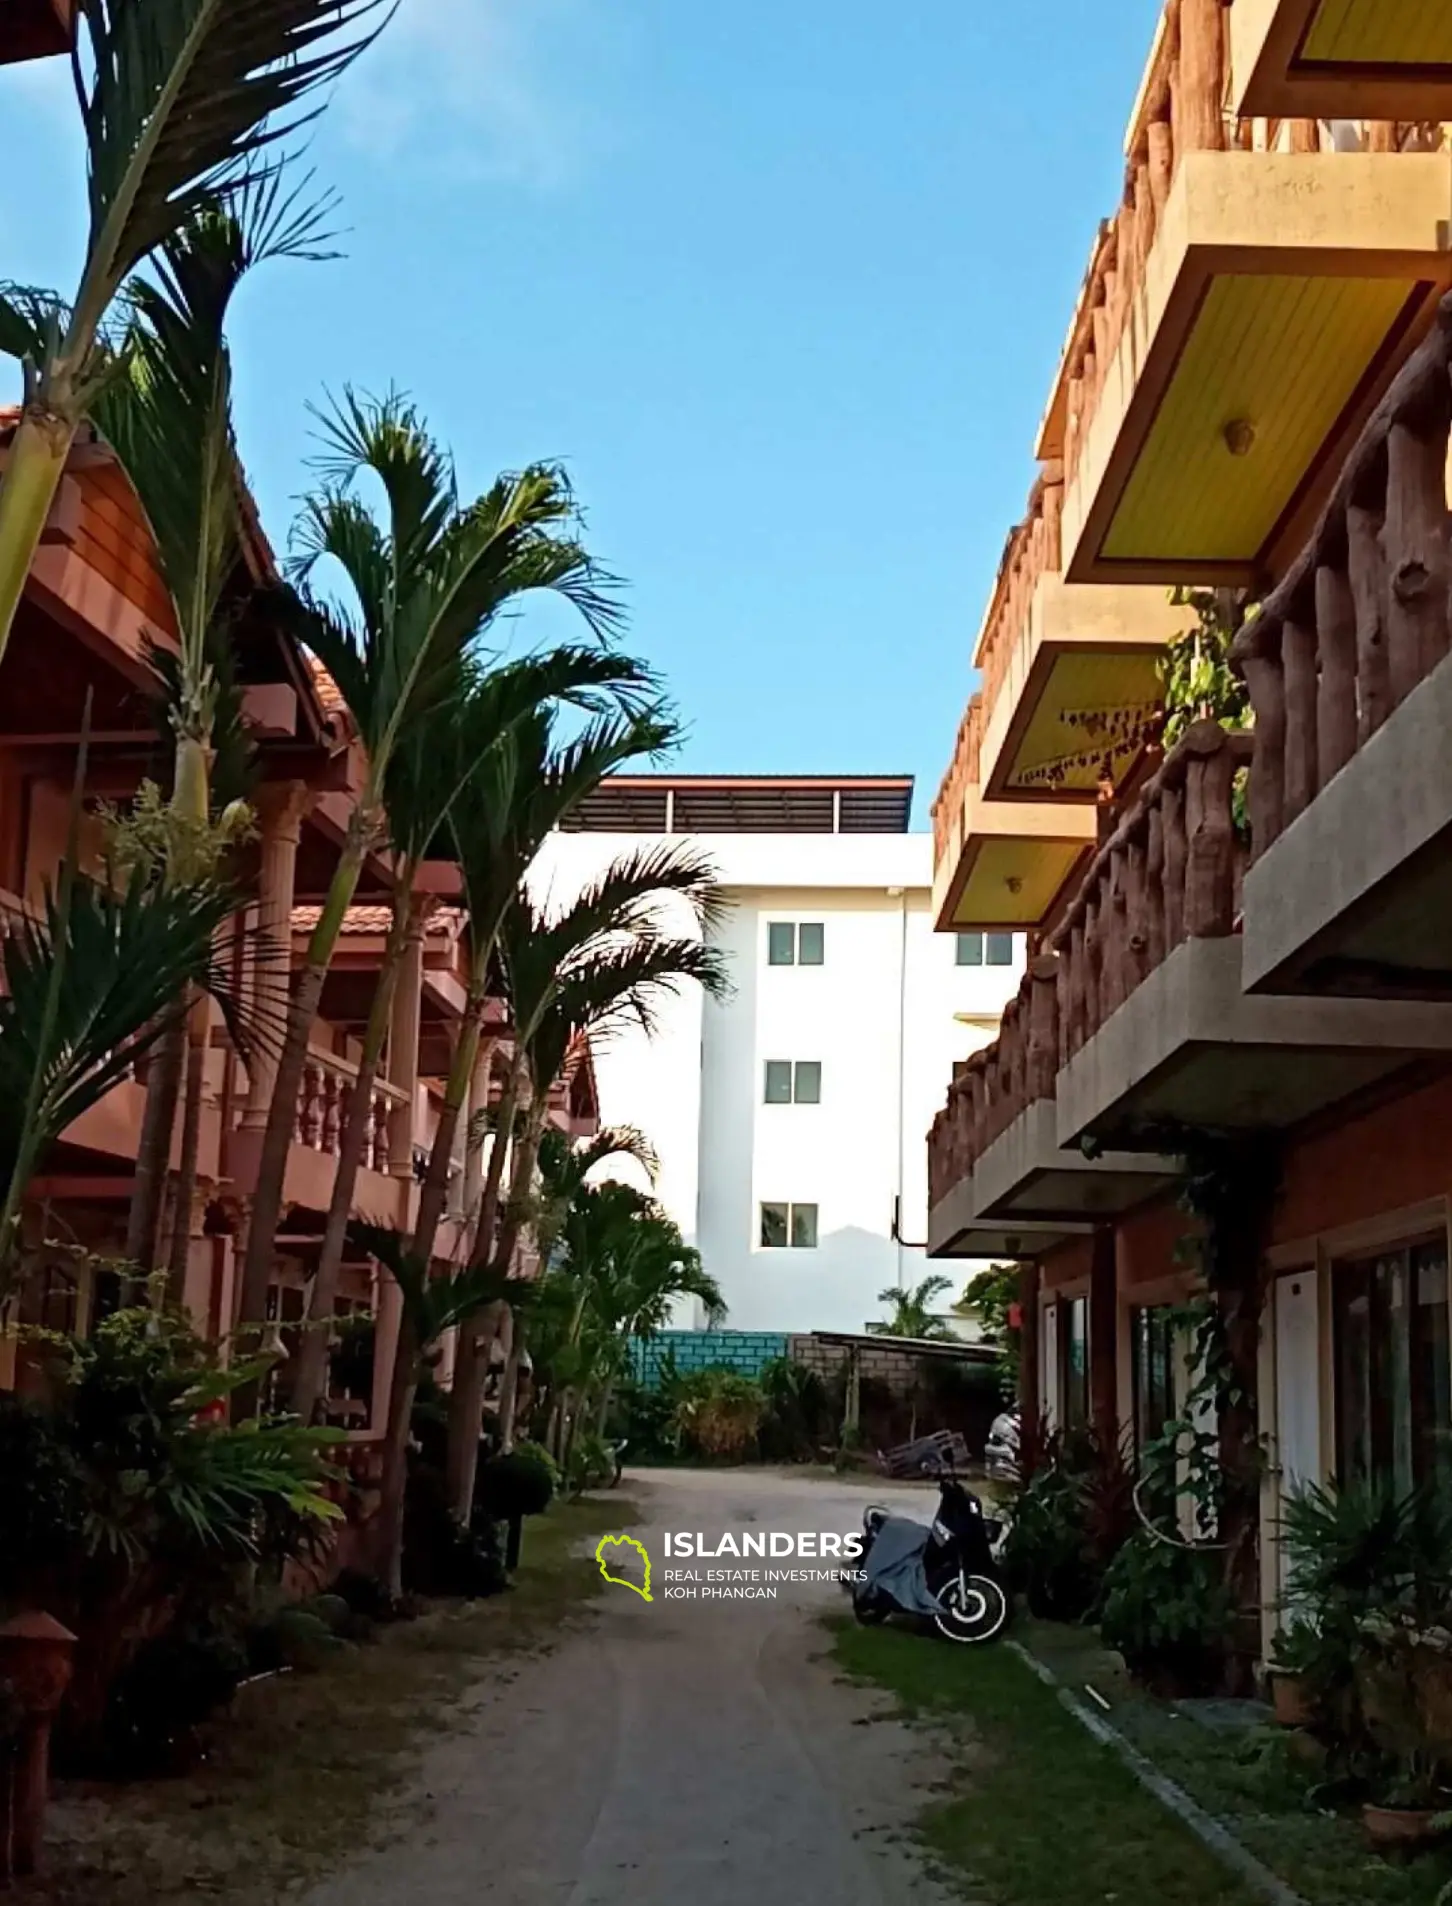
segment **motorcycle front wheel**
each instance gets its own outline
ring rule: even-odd
[[[933,1618],[938,1631],[949,1640],[966,1645],[991,1641],[1001,1633],[1009,1620],[1010,1604],[1006,1592],[998,1582],[984,1575],[952,1576],[938,1593],[941,1612]]]

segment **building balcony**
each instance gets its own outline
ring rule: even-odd
[[[999,1039],[960,1068],[929,1138],[930,1194],[930,1243],[953,1255],[974,1254],[989,1234],[1004,1240],[1003,1255],[1031,1255],[1139,1204],[1173,1181],[1179,1169],[1175,1159],[1138,1152],[1089,1154],[1077,1147],[1063,1148],[1058,1137],[1055,1098],[1059,1056],[1061,963],[1050,954],[1032,960],[1016,998],[1006,1007]],[[1026,1236],[1032,1241],[1010,1250],[1006,1240]],[[951,1250],[952,1241],[971,1235],[968,1243]]]
[[[1447,478],[1452,390],[1452,303],[1444,300],[1433,332],[1399,377],[1352,455],[1313,538],[1235,645],[1256,711],[1256,749],[1249,787],[1256,854],[1246,879],[1245,980],[1252,990],[1452,1001],[1452,955],[1445,924],[1452,915],[1452,664],[1449,659],[1449,522]]]
[[[1239,924],[1246,844],[1235,810],[1251,740],[1206,722],[1191,728],[1097,858],[1056,937],[1061,956],[1060,1065],[1055,1091],[1058,1142],[1165,1152],[1187,1131],[1246,1132],[1290,1128],[1427,1057],[1452,1053],[1452,1009],[1423,1002],[1250,996],[1244,992]]]
[[[982,674],[983,715],[977,779],[988,800],[1096,800],[1103,783],[1120,784],[1157,728],[1161,699],[1159,660],[1167,643],[1187,626],[1187,611],[1174,607],[1165,588],[1088,586],[1064,580],[1061,555],[1062,467],[1046,467],[1032,494],[1027,517],[1009,539],[973,661]]]
[[[1036,926],[1090,858],[1097,838],[1096,808],[1065,798],[1003,801],[985,799],[977,778],[982,736],[982,699],[975,696],[962,723],[953,761],[933,810],[935,843],[934,920],[939,932],[970,928],[1020,930]]]
[[[1039,442],[1039,457],[1064,463],[1063,550],[1067,581],[1251,586],[1281,571],[1309,530],[1338,466],[1397,369],[1430,324],[1437,292],[1452,282],[1447,232],[1452,196],[1452,158],[1438,129],[1296,120],[1271,123],[1227,116],[1228,59],[1220,0],[1175,0],[1167,10],[1129,135],[1127,189],[1117,214],[1101,230]]]
[[[1452,16],[1438,0],[1238,0],[1228,11],[1234,110],[1245,115],[1427,121],[1445,116],[1452,93]]]
[[[313,1045],[304,1070],[284,1179],[284,1205],[313,1214],[326,1214],[331,1200],[347,1097],[357,1076],[357,1065]],[[409,1222],[414,1192],[411,1143],[412,1109],[408,1093],[382,1079],[372,1089],[369,1132],[352,1202],[357,1213],[371,1221],[403,1227]],[[256,1186],[263,1133],[262,1125],[245,1123],[229,1137],[228,1150],[230,1174],[237,1194],[247,1197]]]

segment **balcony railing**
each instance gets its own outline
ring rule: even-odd
[[[1202,721],[1189,728],[1096,858],[1055,938],[1059,953],[1058,1062],[1065,1065],[1154,970],[1186,939],[1227,937],[1235,930],[1247,848],[1235,816],[1236,777],[1251,757],[1252,735],[1227,732],[1214,722]]]
[[[983,697],[976,693],[970,700],[958,730],[951,762],[932,808],[932,816],[936,867],[941,867],[953,850],[953,829],[962,815],[967,789],[978,782],[981,752],[983,719]]]
[[[294,1143],[327,1155],[337,1156],[341,1148],[341,1136],[348,1097],[358,1077],[358,1066],[313,1046],[305,1065],[293,1131]],[[391,1127],[396,1109],[407,1106],[408,1095],[387,1081],[375,1080],[370,1097],[370,1120],[362,1160],[364,1168],[387,1173],[391,1154]]]
[[[1044,470],[1031,493],[1027,516],[1011,535],[978,650],[978,663],[982,672],[984,705],[993,708],[1029,619],[1036,585],[1045,574],[1057,573],[1062,568],[1061,529],[1063,494],[1062,468],[1052,464]]]
[[[1058,960],[1050,954],[1032,959],[1015,998],[1006,1005],[997,1041],[969,1058],[955,1076],[944,1108],[935,1119],[929,1135],[930,1200],[935,1206],[1031,1104],[1053,1096],[1058,1060]]]
[[[1263,853],[1449,652],[1449,559],[1448,459],[1452,422],[1452,296],[1442,300],[1433,330],[1397,377],[1360,439],[1307,548],[1238,639],[1233,653],[1247,680],[1256,719],[1250,802],[1254,853]]]

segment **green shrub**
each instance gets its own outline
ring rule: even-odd
[[[249,1655],[240,1637],[228,1631],[178,1630],[145,1642],[111,1688],[106,1721],[107,1742],[116,1770],[128,1776],[155,1771],[181,1771],[200,1751],[195,1730],[230,1700],[249,1669]]]
[[[1016,1493],[1004,1557],[1012,1583],[1027,1599],[1032,1613],[1042,1618],[1075,1621],[1090,1615],[1098,1601],[1107,1568],[1139,1526],[1133,1495],[1133,1474],[1118,1443],[1105,1448],[1093,1431],[1083,1428],[1067,1433],[1042,1433],[1031,1472]]]
[[[554,1464],[540,1460],[539,1446],[532,1445],[507,1454],[492,1457],[479,1465],[474,1492],[474,1515],[492,1521],[508,1521],[545,1512],[554,1495]]]
[[[575,1436],[569,1451],[566,1480],[572,1493],[605,1487],[614,1481],[616,1462],[613,1447],[603,1438],[590,1431]]]
[[[1166,1693],[1189,1695],[1211,1692],[1219,1682],[1235,1614],[1234,1600],[1225,1585],[1223,1556],[1217,1551],[1193,1549],[1165,1541],[1144,1529],[1121,1548],[1104,1577],[1100,1614],[1101,1633],[1106,1644],[1120,1652],[1132,1674]]]
[[[828,1388],[817,1371],[787,1355],[769,1360],[757,1374],[763,1397],[763,1412],[759,1428],[760,1453],[768,1460],[783,1462],[810,1461],[822,1447],[835,1443],[835,1428]]]
[[[683,1382],[675,1414],[684,1440],[700,1454],[713,1460],[742,1461],[755,1450],[758,1431],[765,1407],[765,1399],[759,1385],[738,1373],[724,1368],[710,1368],[694,1374]]]

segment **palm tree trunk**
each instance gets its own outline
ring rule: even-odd
[[[483,1399],[488,1376],[490,1351],[502,1327],[502,1309],[487,1332],[466,1321],[460,1325],[447,1429],[446,1473],[450,1506],[460,1520],[466,1519],[472,1505]],[[492,1264],[500,1194],[524,1068],[522,1056],[516,1054],[502,1097],[484,1183],[470,1267]]]
[[[191,1238],[191,1223],[197,1177],[202,1105],[210,1022],[205,998],[196,998],[183,1022],[186,1045],[186,1073],[182,1106],[182,1128],[167,1279],[169,1300],[179,1308],[184,1302]]]
[[[515,1337],[507,1361],[501,1387],[499,1418],[501,1451],[508,1454],[514,1447],[514,1417],[518,1386],[521,1348],[520,1331],[516,1322]]]
[[[163,1200],[169,1170],[172,1139],[186,1053],[186,1022],[181,1018],[167,1032],[155,1051],[147,1078],[147,1092],[138,1149],[132,1201],[128,1215],[123,1255],[146,1273],[155,1268],[159,1247]]]
[[[412,1411],[417,1388],[420,1350],[412,1317],[406,1304],[401,1314],[390,1389],[385,1440],[378,1537],[378,1571],[390,1594],[398,1597],[402,1592],[404,1521]]]
[[[414,1255],[426,1264],[431,1260],[438,1230],[447,1204],[454,1143],[472,1078],[480,1040],[485,999],[470,997],[455,1049],[420,1200],[412,1247]]]
[[[490,1305],[477,1317],[460,1322],[448,1426],[445,1473],[447,1503],[459,1522],[467,1522],[472,1506],[484,1396],[493,1346],[501,1331],[507,1307],[500,1303]]]
[[[27,408],[12,440],[0,492],[0,659],[5,653],[13,623],[46,522],[60,485],[75,433],[75,425],[33,404]]]
[[[372,1121],[372,1094],[390,1024],[393,999],[411,924],[409,904],[396,899],[390,933],[368,1020],[358,1073],[347,1100],[331,1197],[312,1292],[309,1326],[302,1334],[293,1397],[293,1409],[303,1422],[312,1422],[326,1392],[329,1349],[328,1342],[353,1198]]]
[[[256,1186],[252,1196],[248,1241],[241,1276],[239,1320],[245,1327],[263,1325],[275,1254],[275,1236],[282,1205],[287,1160],[312,1026],[337,942],[362,869],[370,829],[359,808],[356,812],[321,915],[312,935],[302,976],[291,1006],[262,1144]],[[255,1412],[256,1396],[238,1393],[239,1413]]]
[[[615,1377],[611,1375],[606,1378],[602,1389],[597,1413],[596,1434],[603,1441],[615,1386]]]

